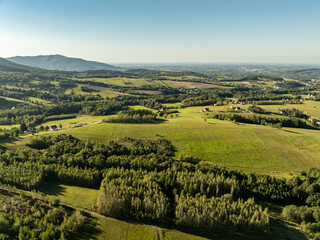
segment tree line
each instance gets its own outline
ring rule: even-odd
[[[255,200],[259,200],[280,204],[292,204],[298,206],[318,207],[320,190],[319,183],[319,169],[311,169],[289,179],[284,179],[258,174],[247,174],[237,171],[220,168],[196,158],[184,157],[175,158],[175,147],[165,139],[143,140],[124,138],[120,142],[110,141],[107,145],[86,140],[81,140],[64,134],[55,136],[44,136],[32,139],[27,148],[13,151],[9,150],[3,151],[0,155],[0,182],[12,185],[26,190],[37,189],[48,181],[54,181],[62,183],[100,189],[97,205],[101,213],[111,216],[129,219],[136,219],[140,221],[175,225],[182,228],[195,229],[205,232],[217,232],[226,231],[260,233],[268,231],[270,225],[267,212]]]
[[[257,124],[261,125],[279,127],[279,128],[284,127],[300,128],[311,129],[319,129],[319,127],[308,122],[303,119],[301,119],[294,117],[287,118],[281,117],[262,116],[254,114],[254,115],[245,114],[231,113],[212,113],[208,115],[209,118],[213,118],[221,120],[227,120],[244,123],[253,124]]]

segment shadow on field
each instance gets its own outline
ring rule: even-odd
[[[156,119],[155,121],[151,122],[112,122],[104,121],[101,123],[117,124],[137,124],[141,125],[146,124],[159,124],[169,121],[166,119]],[[173,117],[172,119],[174,119]]]
[[[13,143],[18,140],[21,140],[23,138],[19,137],[11,137],[13,138],[4,139],[0,141],[0,144],[7,143]],[[1,147],[1,148],[6,149],[8,149],[2,146]]]
[[[282,129],[283,131],[287,132],[301,135],[301,133],[290,130],[286,130]]]
[[[138,122],[134,123],[134,121],[132,124],[159,124],[169,121],[166,119],[156,119],[155,121],[151,122],[140,122],[136,123]],[[131,124],[129,121],[128,123],[125,124]]]
[[[187,229],[176,228],[172,228],[172,230],[178,230],[185,233],[189,234],[193,234],[199,236],[209,239],[216,240],[308,240],[308,238],[301,232],[295,228],[296,226],[289,224],[277,219],[270,218],[270,230],[263,234],[256,234],[234,233],[221,232],[219,233],[207,233],[194,231]]]
[[[98,223],[98,219],[95,217],[91,215],[90,218],[90,219],[84,226],[84,227],[79,230],[77,234],[77,238],[75,239],[83,240],[88,239],[92,239],[94,240],[99,238],[97,238],[102,232],[101,230],[97,228]]]
[[[56,196],[61,195],[66,192],[66,188],[55,182],[47,182],[40,188],[40,192],[44,193],[44,194]]]
[[[194,235],[207,239],[218,240],[307,240],[306,236],[303,233],[296,229],[297,226],[281,221],[281,220],[270,217],[270,228],[268,232],[260,234],[253,234],[225,232],[213,232],[209,233],[204,231],[187,228],[179,227],[174,225],[154,223],[152,222],[138,222],[133,220],[121,218],[113,217],[106,217],[114,220],[111,221],[120,221],[111,226],[121,226],[121,223],[125,223],[132,224],[138,226],[146,226],[152,228],[162,235],[156,239],[167,239],[166,236],[170,231],[179,231],[182,233]],[[91,233],[91,237],[95,237],[99,235],[99,232],[95,232],[94,229]],[[118,231],[115,228],[114,231]],[[136,239],[141,239],[139,238],[133,238]],[[124,228],[127,229],[127,227]]]

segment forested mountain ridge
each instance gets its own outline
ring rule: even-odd
[[[104,63],[93,61],[88,61],[83,59],[77,58],[72,58],[60,55],[41,55],[37,56],[17,56],[6,59],[16,63],[34,67],[41,68],[51,70],[55,70],[78,71],[97,70],[108,69],[117,69],[114,66]]]
[[[29,72],[33,70],[33,68],[19,64],[13,62],[0,57],[0,71],[15,72]]]

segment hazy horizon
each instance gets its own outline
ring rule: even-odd
[[[267,65],[273,66],[271,65],[288,66],[320,66],[320,62],[318,63],[312,63],[305,62],[307,63],[291,62],[108,62],[98,61],[94,59],[88,59],[80,57],[74,56],[68,56],[61,54],[41,54],[39,55],[18,55],[6,57],[0,56],[1,57],[7,59],[15,57],[29,57],[46,56],[50,56],[59,55],[70,58],[77,58],[89,61],[93,61],[103,63],[122,66],[123,65],[130,65],[134,66],[141,65],[148,66],[146,65],[155,66],[166,66],[164,65],[173,66],[181,66],[212,65],[238,65],[242,66],[247,65],[262,65],[269,66]]]
[[[113,64],[144,64],[148,63],[163,64],[176,63],[208,64],[232,63],[255,64],[320,64],[320,33],[314,29],[320,24],[320,17],[318,13],[320,2],[315,0],[303,1],[299,0],[267,1],[247,0],[243,1],[231,0],[227,1],[215,0],[211,1],[207,0],[198,1],[180,0],[148,1],[144,0],[132,1],[127,0],[111,1],[80,1],[71,0],[67,1],[13,0],[0,0],[0,49],[1,57],[26,56],[60,54],[66,56]]]

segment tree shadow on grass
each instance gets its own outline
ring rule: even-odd
[[[141,125],[146,124],[159,124],[169,121],[166,119],[156,119],[155,121],[151,122],[110,122],[106,121],[102,123],[117,124],[137,124]]]
[[[17,141],[17,140],[21,140],[23,138],[19,137],[11,137],[6,139],[0,140],[0,144],[11,143],[13,143]],[[6,148],[2,146],[3,149],[8,149]]]
[[[140,222],[124,218],[112,217],[110,218],[126,223],[133,224],[139,226],[147,226],[161,230],[165,236],[167,231],[179,231],[183,233],[203,237],[207,239],[222,240],[307,240],[306,236],[301,232],[295,228],[296,226],[291,225],[278,219],[270,218],[270,224],[271,226],[269,231],[265,233],[258,234],[250,233],[252,234],[244,233],[220,232],[212,232],[202,231],[194,229],[180,227],[175,225],[163,224],[151,222]],[[90,236],[97,236],[98,232]],[[100,229],[100,233],[102,232]]]
[[[235,233],[227,232],[209,233],[197,231],[191,229],[175,228],[171,228],[171,230],[178,230],[185,233],[189,234],[193,234],[199,236],[210,239],[219,240],[307,240],[308,238],[300,231],[295,228],[297,226],[294,226],[277,219],[270,218],[270,224],[271,226],[269,231],[265,233],[259,234]]]
[[[62,186],[59,183],[55,182],[47,182],[40,188],[40,192],[44,193],[44,194],[56,196],[63,195],[66,191],[66,187]]]
[[[270,227],[270,232],[267,239],[276,240],[302,240],[306,240],[308,239],[302,232],[295,228],[298,227],[294,225],[283,221],[278,219],[270,218],[271,228]]]
[[[97,236],[101,234],[102,232],[103,231],[97,228],[98,223],[98,219],[96,217],[92,216],[90,216],[90,220],[79,230],[77,234],[76,239],[97,239]]]
[[[282,129],[283,131],[287,132],[301,135],[301,133],[290,130],[286,130]]]

